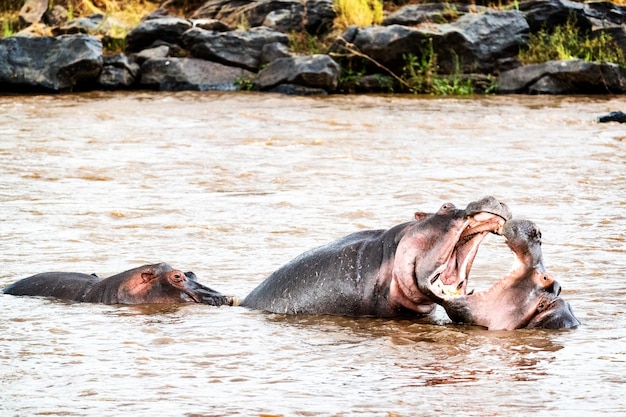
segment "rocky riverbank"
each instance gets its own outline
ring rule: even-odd
[[[410,4],[386,14],[381,24],[361,28],[354,25],[335,35],[333,24],[336,14],[332,0],[210,0],[183,16],[173,15],[175,9],[166,3],[145,18],[123,38],[124,51],[117,53],[102,52],[111,41],[97,32],[108,24],[106,16],[97,15],[66,21],[51,18],[47,0],[27,0],[29,13],[22,12],[22,21],[39,26],[45,21],[52,36],[33,36],[31,30],[0,39],[0,92],[44,91],[53,92],[101,89],[216,90],[249,89],[297,94],[320,94],[346,92],[367,92],[420,91],[418,87],[427,82],[449,88],[462,84],[474,92],[540,94],[626,94],[626,69],[622,63],[577,59],[555,60],[525,65],[520,62],[519,53],[533,35],[561,25],[572,24],[591,39],[607,37],[622,56],[626,55],[626,7],[607,2],[576,3],[565,0],[533,0],[521,2],[514,7],[498,9],[460,4]],[[299,33],[310,39],[330,39],[325,50],[306,53],[294,50],[291,37]]]

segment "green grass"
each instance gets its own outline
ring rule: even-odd
[[[540,63],[552,60],[564,60],[581,59],[591,62],[610,62],[626,67],[626,60],[622,49],[618,47],[614,39],[606,33],[602,33],[598,36],[592,38],[590,35],[581,33],[574,20],[570,18],[565,25],[557,26],[551,31],[544,29],[534,34],[530,34],[528,45],[520,50],[518,58],[523,64]]]
[[[460,63],[457,56],[455,60],[455,71],[451,74],[438,74],[437,57],[433,49],[432,40],[429,40],[423,48],[421,57],[419,58],[412,54],[404,55],[403,75],[401,77],[409,91],[413,93],[440,95],[470,95],[474,93],[474,85],[471,79],[462,77],[460,69]]]

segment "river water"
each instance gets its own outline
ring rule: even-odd
[[[516,217],[533,219],[543,230],[545,261],[583,325],[576,330],[499,332],[451,324],[439,308],[433,320],[357,319],[319,316],[286,317],[234,307],[89,305],[0,294],[0,416],[62,415],[67,416],[458,416],[613,416],[626,414],[626,127],[618,124],[597,124],[596,117],[615,110],[626,111],[624,97],[477,97],[468,99],[392,96],[291,97],[248,93],[166,93],[134,92],[0,98],[0,288],[34,273],[56,270],[84,272],[108,276],[146,263],[167,262],[178,269],[193,270],[203,284],[242,298],[276,268],[302,252],[358,230],[389,227],[412,218],[413,211],[435,211],[447,200],[461,206],[488,194],[508,203]],[[470,287],[485,289],[507,271],[513,259],[501,238],[491,235],[484,242],[473,267]]]

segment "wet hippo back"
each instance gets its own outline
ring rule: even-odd
[[[34,275],[20,280],[5,288],[3,293],[20,296],[36,296],[53,297],[61,299],[77,301],[82,301],[89,290],[100,281],[97,276],[80,273],[66,272],[47,272]]]
[[[392,257],[395,246],[394,239],[381,245],[386,230],[368,230],[361,232],[357,232],[324,246],[305,252],[277,270],[249,294],[242,302],[242,306],[276,313],[293,314],[330,314],[356,316],[373,315],[379,303],[375,300],[365,297],[365,293],[371,293],[375,299],[380,292],[375,286],[376,278],[370,276],[377,268],[373,268],[373,264],[381,265],[385,257]]]
[[[393,258],[396,245],[394,234],[384,230],[369,230],[351,234],[334,242],[303,253],[274,272],[242,301],[241,306],[277,313],[292,314],[329,314],[355,316],[375,315],[379,303],[377,297],[382,291],[376,288],[376,277],[370,275],[375,274],[385,258]],[[402,229],[406,225],[400,225],[393,229]],[[366,297],[365,293],[371,293],[373,297]],[[389,238],[385,240],[386,231]]]

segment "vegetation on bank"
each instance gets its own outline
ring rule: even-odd
[[[411,54],[403,56],[404,64],[399,73],[391,71],[346,43],[337,48],[336,41],[347,26],[356,25],[361,27],[382,23],[383,9],[392,10],[419,0],[392,0],[384,3],[380,0],[334,0],[337,14],[331,33],[320,36],[311,35],[305,32],[290,33],[290,48],[294,53],[309,54],[330,53],[342,66],[339,90],[345,92],[358,91],[360,79],[367,74],[378,74],[371,76],[382,91],[445,95],[461,95],[472,94],[478,91],[488,93],[496,89],[494,78],[484,77],[479,88],[474,79],[460,71],[461,64],[457,59],[456,70],[449,74],[442,74],[437,64],[437,55],[433,50],[432,42],[424,42],[419,51],[419,56]],[[519,61],[525,64],[557,60],[581,59],[591,62],[613,62],[626,68],[626,58],[611,36],[605,32],[595,36],[590,33],[582,33],[573,18],[563,25],[547,28],[530,35],[527,43],[520,46]],[[143,17],[158,8],[160,4],[149,0],[50,0],[50,6],[61,5],[67,10],[68,20],[97,13],[104,15],[112,24],[97,34],[103,35],[104,48],[110,51],[120,51],[124,49],[123,41],[127,33],[139,23]],[[18,29],[18,14],[24,0],[0,0],[0,37],[12,36]],[[182,14],[202,5],[202,0],[169,0]],[[505,6],[498,0],[497,9],[517,8],[517,0]],[[446,17],[455,18],[455,8],[453,3],[446,8]],[[614,4],[626,4],[626,0],[614,0]],[[246,26],[242,23],[240,30]]]
[[[612,62],[626,68],[626,60],[623,51],[609,34],[603,32],[596,36],[589,34],[582,33],[576,24],[575,18],[571,17],[563,26],[556,26],[551,30],[543,29],[536,33],[530,34],[528,44],[521,49],[518,59],[525,64],[540,63],[552,60],[563,60],[580,59],[590,62]]]

